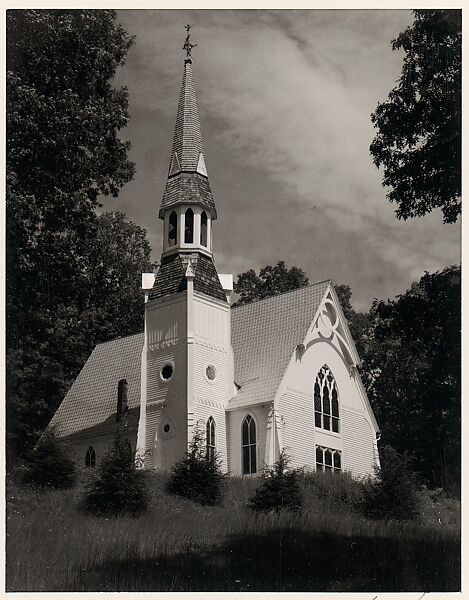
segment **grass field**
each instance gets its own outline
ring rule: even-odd
[[[79,512],[80,486],[68,491],[32,491],[10,481],[7,488],[7,591],[358,591],[458,591],[460,587],[460,541],[459,502],[428,491],[421,493],[421,516],[416,523],[375,522],[364,519],[352,508],[360,487],[347,477],[319,473],[303,482],[305,505],[300,513],[254,514],[245,505],[259,482],[234,478],[227,481],[223,504],[216,507],[203,507],[164,493],[165,475],[148,474],[152,497],[151,509],[141,517],[96,518]]]

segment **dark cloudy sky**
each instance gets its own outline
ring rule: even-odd
[[[370,116],[379,101],[384,101],[400,73],[403,55],[391,50],[390,41],[412,21],[412,14],[405,10],[251,10],[121,10],[117,15],[126,29],[137,37],[124,68],[118,74],[117,83],[129,86],[131,120],[122,135],[132,143],[131,159],[136,163],[136,179],[124,188],[117,200],[105,199],[105,209],[122,210],[130,219],[147,228],[156,260],[161,252],[162,225],[157,216],[167,174],[183,66],[184,24],[192,23],[194,69],[208,173],[219,216],[214,226],[214,251],[218,272],[234,274],[281,260],[306,270],[311,282],[329,279],[352,286],[354,308],[367,310],[373,298],[388,298],[404,291],[427,270],[432,271],[460,261],[460,225],[443,225],[440,211],[408,222],[398,221],[381,185],[381,173],[374,167],[368,149],[374,134]]]

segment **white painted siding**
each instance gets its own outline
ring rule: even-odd
[[[313,468],[315,459],[315,441],[313,401],[312,397],[289,390],[281,396],[278,407],[278,409],[284,421],[283,432],[283,439],[284,449],[291,460],[291,467],[295,468],[306,467]]]
[[[268,405],[257,405],[249,408],[231,411],[227,413],[227,427],[229,432],[228,439],[228,449],[229,455],[228,468],[230,473],[234,475],[242,475],[242,449],[241,451],[242,443],[241,430],[242,422],[247,414],[251,414],[256,423],[257,437],[257,477],[265,466],[266,434],[267,427]]]
[[[307,466],[315,469],[315,446],[320,445],[341,451],[343,468],[351,471],[355,477],[373,473],[373,447],[375,432],[370,423],[370,415],[361,395],[356,379],[351,375],[345,359],[328,340],[316,340],[308,346],[308,340],[305,340],[306,351],[301,358],[293,356],[288,367],[276,398],[276,407],[284,420],[284,445],[292,460],[292,466],[297,467]],[[314,427],[314,384],[317,373],[324,364],[328,365],[335,379],[338,391],[340,423],[338,434]]]
[[[187,448],[187,340],[186,329],[187,317],[186,310],[187,304],[185,295],[175,299],[147,306],[147,333],[148,337],[147,370],[146,463],[147,468],[169,468],[168,460],[163,449],[160,424],[171,423],[171,434],[176,433],[175,449],[171,448],[170,456],[176,456],[176,461],[183,456]],[[174,365],[173,377],[168,381],[163,381],[160,376],[162,367],[169,362]]]
[[[198,425],[205,435],[207,421],[211,415],[215,421],[216,427],[216,447],[219,457],[221,460],[221,467],[223,472],[228,472],[227,449],[225,411],[224,407],[218,407],[200,403],[196,401],[194,403],[194,424]]]
[[[343,440],[344,444],[343,461],[343,469],[351,472],[354,477],[359,478],[369,475],[373,472],[374,456],[373,445],[372,428],[370,424],[363,415],[344,409],[343,414]]]

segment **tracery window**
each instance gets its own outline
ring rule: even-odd
[[[251,415],[247,415],[243,421],[242,426],[242,463],[243,474],[252,474],[257,472],[257,460],[256,425],[254,420]]]
[[[207,232],[208,222],[207,215],[205,211],[203,211],[201,215],[201,223],[200,238],[200,242],[202,246],[207,247]]]
[[[185,227],[184,242],[187,243],[192,244],[193,242],[194,218],[194,214],[191,208],[188,208],[185,213]]]
[[[172,211],[169,217],[168,240],[168,245],[173,246],[177,244],[177,239],[178,219],[176,211]]]
[[[314,398],[315,420],[315,426],[335,433],[339,433],[339,409],[337,385],[331,371],[326,364],[320,370],[316,378],[314,386]]]
[[[96,454],[94,449],[91,445],[87,450],[85,456],[85,467],[95,467],[96,461]]]
[[[215,457],[216,443],[215,439],[216,428],[215,421],[211,415],[207,421],[206,428],[206,441],[207,457],[212,461]]]
[[[327,448],[320,446],[316,446],[316,470],[318,471],[341,472],[341,451]]]

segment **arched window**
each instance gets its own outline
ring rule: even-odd
[[[256,451],[257,447],[256,442],[256,425],[254,420],[251,415],[247,415],[243,421],[242,426],[242,463],[243,474],[252,474],[257,472],[257,462]]]
[[[206,428],[206,441],[207,457],[211,460],[215,459],[216,441],[215,435],[216,429],[215,421],[211,415],[207,421]]]
[[[208,223],[207,215],[205,211],[203,211],[201,215],[201,220],[200,239],[200,243],[205,247],[207,247],[207,226],[208,228],[207,221]]]
[[[172,211],[169,217],[168,240],[168,245],[173,246],[177,244],[177,239],[178,219],[176,211]]]
[[[118,394],[117,403],[116,418],[116,422],[119,422],[122,417],[126,415],[127,409],[127,397],[128,385],[127,380],[123,379],[118,382]]]
[[[193,242],[194,218],[194,214],[191,208],[188,208],[185,213],[185,227],[184,242],[190,244],[194,243]]]
[[[339,433],[339,408],[337,386],[334,378],[328,366],[324,365],[320,370],[316,378],[314,388],[315,425],[319,428]]]
[[[85,467],[95,467],[96,461],[96,454],[94,449],[91,445],[86,452],[85,459]]]

